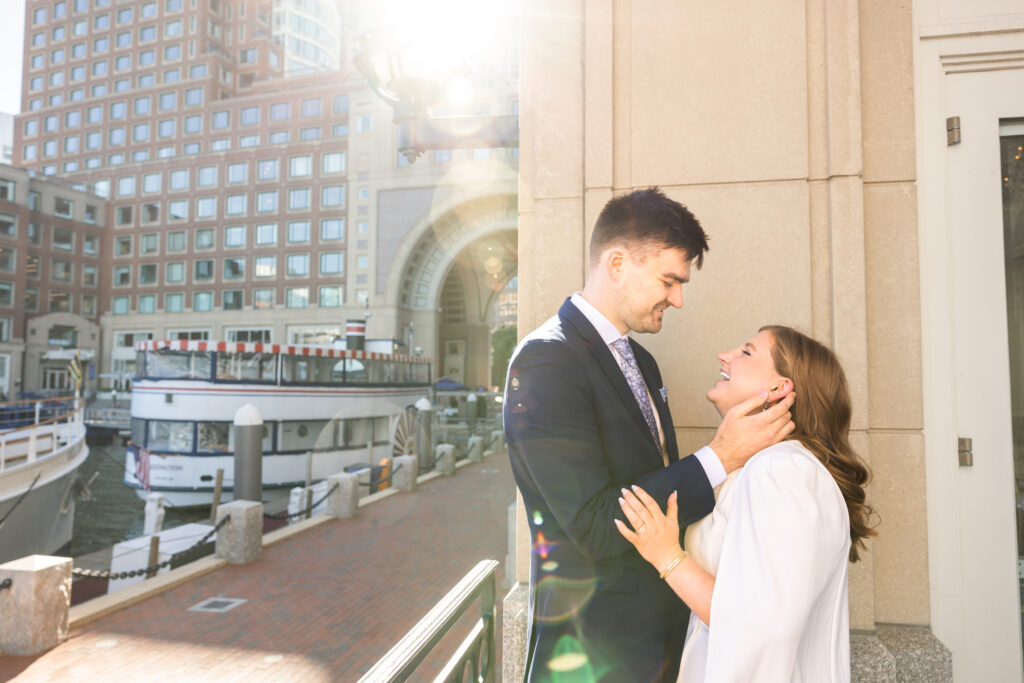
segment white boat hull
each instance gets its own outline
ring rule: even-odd
[[[85,427],[80,423],[76,425],[61,425],[60,429],[68,429],[71,440],[53,453],[29,462],[19,464],[0,471],[0,519],[4,519],[0,532],[0,563],[35,554],[53,554],[71,542],[75,507],[75,494],[73,487],[78,468],[83,464],[88,454],[88,449],[85,443]],[[32,482],[38,473],[39,477],[33,487]]]

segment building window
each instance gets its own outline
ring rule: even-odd
[[[357,268],[364,269],[368,268],[368,256],[364,255],[359,255],[357,258]]]
[[[83,234],[83,253],[87,255],[98,255],[99,236],[92,234]]]
[[[231,226],[224,229],[225,247],[242,247],[246,246],[246,226]]]
[[[286,130],[282,131],[271,131],[268,136],[268,141],[270,145],[284,144],[288,143],[290,139],[290,132]]]
[[[165,279],[168,284],[181,283],[185,280],[185,263],[179,261],[167,263],[165,267]]]
[[[300,130],[300,140],[306,141],[320,139],[321,135],[321,127],[308,127]]]
[[[262,279],[271,278],[276,278],[276,268],[277,256],[257,256],[254,260],[254,278]]]
[[[83,294],[81,297],[81,315],[88,318],[95,317],[96,313],[96,302],[97,300],[95,295]]]
[[[258,180],[264,180],[277,179],[279,172],[279,159],[266,159],[258,162]]]
[[[130,296],[114,296],[112,302],[112,311],[114,315],[125,315],[129,313],[130,303]]]
[[[195,260],[194,263],[193,282],[205,282],[212,281],[214,276],[214,261],[210,259]]]
[[[184,295],[181,293],[167,293],[164,298],[164,310],[168,313],[181,313],[184,309]]]
[[[267,223],[256,225],[256,244],[262,246],[273,245],[277,243],[277,229],[278,227],[276,223]]]
[[[278,207],[278,193],[275,191],[264,191],[257,193],[257,212],[260,213],[276,212]]]
[[[215,130],[219,130],[228,128],[230,123],[230,118],[228,110],[211,113],[211,129]]]
[[[193,295],[193,310],[199,312],[203,312],[212,310],[212,301],[213,299],[212,292],[195,292]]]
[[[158,247],[159,235],[156,233],[148,233],[140,236],[140,255],[149,255],[157,253]]]
[[[169,202],[168,208],[169,206],[168,215],[170,220],[174,221],[187,220],[189,211],[189,205],[187,200],[177,200]]]
[[[217,197],[205,197],[197,199],[197,218],[214,218],[216,214]]]
[[[244,258],[226,258],[223,263],[223,278],[226,280],[240,279],[244,278],[244,268],[245,262]]]
[[[30,253],[26,255],[25,269],[27,277],[34,279],[39,279],[41,275],[41,270],[40,266],[41,260],[40,255]]]
[[[174,231],[167,233],[167,237],[166,248],[168,252],[180,252],[185,250],[186,246],[186,231]]]
[[[343,299],[343,287],[340,285],[332,286],[320,286],[318,289],[318,305],[321,307],[341,307]]]
[[[67,292],[56,290],[51,290],[49,294],[49,312],[70,312],[70,303],[71,297],[69,293]]]
[[[197,178],[197,186],[201,187],[214,186],[217,182],[217,166],[206,166],[198,169]]]
[[[239,117],[240,125],[245,126],[258,125],[260,121],[260,109],[256,106],[240,108]]]
[[[131,285],[131,266],[126,265],[124,266],[118,266],[113,269],[113,285],[119,287]]]
[[[82,266],[82,283],[84,286],[95,287],[98,283],[98,268],[94,265],[86,264]]]
[[[320,252],[320,275],[339,275],[344,273],[344,254],[341,252]]]
[[[357,132],[368,132],[373,130],[373,119],[372,115],[361,115],[357,117],[356,128]]]
[[[203,89],[201,88],[191,88],[185,90],[185,106],[189,106],[189,107],[202,105],[203,101]]]
[[[196,134],[202,132],[202,117],[199,115],[192,115],[184,117],[184,132],[187,134]]]
[[[311,204],[311,190],[308,188],[297,188],[289,190],[289,202],[288,206],[289,210],[305,210],[310,208]]]
[[[288,224],[288,237],[287,241],[290,243],[302,243],[310,241],[310,221],[293,221]]]
[[[132,253],[132,235],[122,235],[115,238],[114,251],[114,255],[119,257],[122,256],[130,256]]]
[[[54,202],[54,215],[60,217],[69,218],[73,218],[73,203],[65,198],[55,197]]]
[[[290,157],[290,177],[306,177],[310,175],[312,166],[311,156],[308,155],[304,156]]]
[[[213,228],[204,228],[195,230],[195,249],[209,249],[214,247],[215,241],[215,232]]]
[[[16,216],[8,214],[0,214],[0,235],[10,238],[17,238],[17,220]]]
[[[247,196],[244,194],[238,194],[234,195],[228,195],[226,198],[226,215],[236,216],[245,215],[246,211],[246,204]]]
[[[42,242],[42,233],[41,226],[37,223],[31,223],[30,221],[28,228],[28,240],[31,245],[40,245]]]
[[[286,258],[286,275],[290,277],[301,277],[309,275],[309,254],[289,254]]]
[[[158,275],[157,264],[153,263],[139,265],[139,283],[142,285],[149,285],[156,284],[158,280]]]
[[[243,290],[226,290],[221,292],[222,302],[222,309],[227,310],[241,310],[243,306]]]
[[[155,313],[156,303],[156,295],[150,294],[145,295],[140,295],[138,298],[138,313],[143,314],[150,314]]]
[[[274,103],[270,105],[270,121],[287,121],[290,117],[290,103],[285,102],[281,103]]]
[[[239,147],[245,148],[248,147],[255,147],[259,145],[259,135],[246,135],[239,137]]]
[[[24,301],[24,307],[26,311],[35,312],[39,311],[39,290],[36,288],[26,288],[23,299]],[[3,339],[3,341],[7,341],[7,339]]]
[[[253,290],[253,308],[261,310],[271,309],[274,304],[274,299],[275,289],[271,288],[258,288]]]
[[[53,248],[65,251],[73,251],[74,247],[74,234],[73,230],[55,226],[53,229]]]
[[[50,279],[57,282],[73,282],[73,267],[71,262],[60,259],[51,259],[51,270]],[[0,269],[4,269],[2,262],[2,255],[0,255]]]
[[[189,178],[189,169],[178,169],[170,172],[170,190],[183,190],[188,188]]]
[[[345,186],[323,186],[321,189],[322,195],[322,199],[321,203],[322,207],[339,207],[344,206],[345,195],[344,194]]]
[[[349,98],[347,94],[342,94],[340,95],[336,95],[333,99],[333,113],[336,114],[345,113],[349,111]]]
[[[15,249],[8,247],[0,247],[0,271],[9,272],[14,272],[17,267],[17,255]],[[71,264],[65,261],[68,267],[70,268]]]
[[[307,118],[310,117],[317,117],[321,116],[322,110],[322,102],[320,98],[312,98],[310,99],[305,99],[301,101],[301,117]]]
[[[286,289],[286,308],[304,308],[308,306],[309,294],[309,287],[290,287]]]
[[[334,152],[332,153],[324,153],[322,156],[322,174],[344,173],[346,165],[346,156],[345,152]]]
[[[243,183],[247,181],[247,177],[248,163],[246,162],[227,164],[227,183]]]

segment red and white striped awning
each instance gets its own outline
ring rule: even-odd
[[[344,350],[323,346],[307,346],[196,340],[148,340],[135,343],[135,351],[175,350],[180,351],[210,351],[240,353],[260,353],[360,359],[418,363],[429,363],[431,359],[419,356],[395,355],[355,350]]]

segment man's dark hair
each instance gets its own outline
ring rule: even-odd
[[[620,244],[633,253],[668,248],[683,249],[690,259],[695,259],[696,268],[701,269],[704,253],[709,250],[707,236],[695,216],[683,205],[669,198],[656,186],[613,198],[603,208],[596,222],[590,244],[590,257],[592,263],[596,262],[605,249],[614,244]]]

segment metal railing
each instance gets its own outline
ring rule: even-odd
[[[51,454],[63,447],[73,438],[73,425],[82,423],[83,404],[81,399],[45,399],[34,401],[24,401],[1,404],[4,408],[11,406],[25,407],[31,415],[32,424],[0,431],[0,473],[12,466],[35,461],[37,458]]]
[[[479,600],[480,616],[453,656],[435,680],[444,682],[469,681],[492,683],[496,680],[495,659],[495,602],[496,588],[495,571],[499,562],[485,559],[479,563],[393,647],[360,679],[359,683],[387,683],[407,680],[448,633],[456,622]]]

